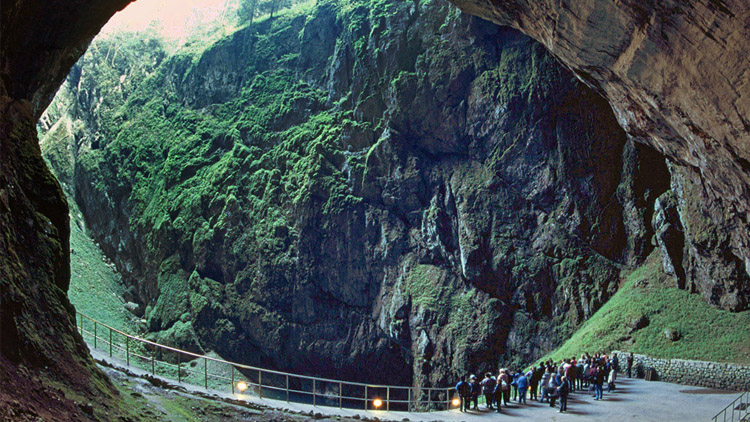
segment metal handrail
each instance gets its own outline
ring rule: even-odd
[[[374,399],[380,400],[385,410],[390,410],[391,405],[405,405],[408,411],[425,405],[430,412],[436,405],[445,410],[452,408],[453,387],[435,387],[417,388],[409,386],[386,385],[345,381],[284,372],[246,365],[194,353],[161,344],[126,333],[94,319],[77,311],[76,321],[82,337],[85,334],[93,337],[94,348],[103,349],[98,346],[108,347],[110,358],[115,351],[125,354],[126,365],[131,366],[131,358],[138,359],[150,365],[150,372],[155,376],[157,372],[157,366],[176,369],[178,382],[187,382],[198,386],[195,382],[189,382],[185,378],[197,374],[202,375],[202,387],[209,388],[209,378],[230,381],[233,395],[238,381],[243,381],[250,387],[256,388],[258,397],[263,398],[263,391],[273,391],[285,393],[287,402],[296,400],[290,400],[290,394],[311,396],[313,406],[317,406],[319,399],[338,402],[338,407],[344,407],[344,401],[357,403],[364,402],[365,411],[374,408]],[[132,350],[134,344],[142,344],[177,354],[177,364],[156,359],[156,352],[147,357]],[[231,370],[231,378],[208,372],[208,361],[223,365],[229,365]],[[286,387],[263,384],[263,374],[281,376],[286,378]],[[312,381],[312,391],[292,389],[289,384],[290,377],[300,381]],[[182,356],[203,360],[203,367],[185,368]],[[344,395],[343,386],[364,388],[364,394],[360,397]],[[329,384],[338,386],[338,393],[317,391],[316,385]],[[124,346],[113,341],[113,333],[121,335],[125,340]],[[109,329],[108,338],[97,333],[98,326]],[[408,393],[407,399],[392,397],[392,392]],[[93,324],[93,332],[84,328],[84,318]],[[257,374],[257,382],[252,382],[249,376],[241,371]],[[375,389],[385,393],[384,397],[367,393]],[[235,377],[235,369],[240,370],[241,377]],[[439,399],[432,400],[437,394]]]
[[[744,392],[715,416],[712,420],[714,422],[735,422],[733,421],[741,422],[747,420],[746,418],[750,413],[750,392]],[[729,420],[727,418],[731,409],[731,415]],[[736,415],[737,419],[734,419]]]

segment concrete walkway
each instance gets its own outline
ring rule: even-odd
[[[578,392],[570,396],[567,413],[559,413],[547,405],[528,400],[528,405],[520,405],[514,402],[508,407],[503,407],[502,413],[486,410],[480,405],[480,411],[462,413],[457,410],[423,413],[352,410],[258,398],[257,396],[225,393],[175,381],[161,377],[157,377],[172,385],[179,386],[193,393],[243,401],[275,409],[307,413],[311,412],[329,416],[376,418],[383,420],[404,421],[488,421],[522,419],[537,421],[624,421],[632,420],[641,422],[686,421],[708,421],[737,397],[738,393],[720,393],[699,388],[660,382],[648,382],[643,380],[622,378],[618,380],[618,390],[612,393],[605,392],[603,401],[594,401],[590,394]],[[151,374],[136,367],[127,367],[123,361],[90,347],[92,356],[96,359],[117,368],[122,368],[141,376]]]

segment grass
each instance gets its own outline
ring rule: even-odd
[[[559,348],[542,359],[560,360],[565,357],[578,356],[585,351],[591,352],[618,350],[634,352],[660,358],[674,358],[723,362],[750,363],[750,311],[736,313],[720,310],[708,305],[701,296],[676,288],[662,268],[660,255],[656,250],[642,266],[628,275],[619,291],[601,308],[568,340]],[[630,326],[632,321],[645,315],[649,320],[648,326],[634,332]],[[678,331],[682,336],[678,341],[670,341],[664,334],[666,329]]]
[[[124,307],[125,303],[122,298],[124,291],[119,276],[115,271],[113,266],[108,264],[102,252],[74,221],[71,217],[71,234],[70,238],[71,256],[71,279],[68,294],[70,301],[76,308],[80,312],[115,328],[130,333],[138,333],[135,317]],[[79,213],[73,201],[69,201],[72,213]]]

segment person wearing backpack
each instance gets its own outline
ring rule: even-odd
[[[494,402],[497,408],[497,412],[500,413],[502,405],[503,397],[503,393],[501,381],[502,372],[500,372],[496,380],[493,395]]]
[[[486,400],[486,408],[492,410],[493,408],[493,401],[496,383],[496,380],[492,376],[491,372],[487,372],[484,378],[481,383],[482,390]]]
[[[460,399],[460,411],[463,412],[468,411],[470,396],[471,398],[471,388],[469,384],[465,381],[466,377],[462,375],[460,380],[455,387]]]
[[[502,397],[506,407],[508,406],[508,402],[510,399],[510,377],[508,369],[502,369],[498,382],[501,387],[502,391]]]

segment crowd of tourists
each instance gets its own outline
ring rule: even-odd
[[[526,372],[501,368],[497,375],[487,372],[481,381],[476,375],[462,376],[455,389],[459,398],[461,411],[479,410],[479,399],[483,394],[486,409],[501,412],[502,405],[508,406],[510,400],[522,405],[527,404],[527,394],[529,400],[537,400],[541,403],[547,402],[554,409],[559,402],[559,412],[567,412],[568,398],[569,394],[579,391],[592,393],[594,400],[603,400],[604,384],[609,392],[615,391],[617,375],[621,368],[619,359],[616,353],[611,356],[601,353],[590,355],[586,352],[579,358],[564,359],[560,362],[547,361],[531,367]],[[630,378],[633,364],[632,352],[625,360],[625,372]]]

